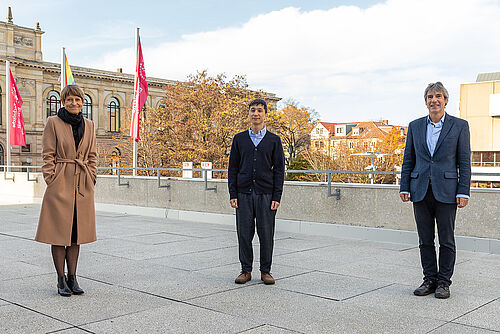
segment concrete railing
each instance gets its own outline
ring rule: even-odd
[[[416,231],[411,204],[400,202],[398,185],[380,185],[331,183],[332,191],[340,190],[340,197],[328,196],[328,183],[286,181],[284,191],[277,218],[284,220],[355,226],[406,231]],[[96,187],[95,198],[98,205],[115,205],[134,206],[164,210],[165,214],[176,212],[197,212],[219,214],[221,218],[234,214],[234,210],[230,207],[226,180],[209,180],[208,184],[202,179],[161,178],[161,188],[156,177],[140,177],[121,176],[121,184],[129,182],[127,186],[118,185],[117,176],[107,176],[99,175]],[[471,188],[471,201],[466,208],[458,209],[456,228],[456,235],[494,239],[500,239],[500,189],[481,189]],[[0,177],[0,202],[38,202],[43,195],[45,188],[45,182],[39,173],[30,173],[30,181],[25,173],[8,173],[9,178]]]

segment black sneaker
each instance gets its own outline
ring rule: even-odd
[[[450,292],[449,285],[448,285],[445,283],[439,283],[435,291],[435,297],[441,299],[446,299],[450,297]]]
[[[421,286],[414,290],[414,295],[419,296],[425,296],[430,294],[436,291],[437,284],[435,282],[426,279],[421,285]]]

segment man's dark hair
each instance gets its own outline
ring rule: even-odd
[[[267,104],[265,100],[258,98],[257,98],[253,100],[249,103],[249,108],[253,106],[261,104],[262,106],[263,104],[266,114],[268,111]]]

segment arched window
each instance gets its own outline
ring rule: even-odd
[[[4,150],[3,146],[0,143],[0,165],[5,165]],[[0,171],[3,171],[3,167],[0,167]]]
[[[145,122],[146,120],[146,116],[147,118],[146,114],[147,108],[145,103],[142,109],[140,114],[141,116],[141,122]]]
[[[59,93],[56,91],[51,91],[48,93],[47,100],[47,117],[51,116],[56,115],[61,106],[60,97]]]
[[[119,102],[115,97],[111,97],[108,101],[107,108],[108,108],[109,122],[109,131],[112,132],[119,132],[120,126],[120,107]]]
[[[90,96],[86,94],[85,95],[85,99],[83,105],[82,111],[83,117],[88,118],[86,119],[92,120],[92,100]]]
[[[111,162],[110,167],[113,167],[112,172],[113,176],[117,174],[117,167],[120,167],[120,161],[121,153],[119,149],[115,147],[111,154]]]
[[[161,100],[157,103],[157,109],[165,109],[166,107],[165,101]]]
[[[0,126],[2,123],[2,91],[0,86]]]

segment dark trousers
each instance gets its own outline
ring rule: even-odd
[[[429,185],[426,195],[422,201],[413,203],[414,212],[419,238],[419,246],[424,278],[439,283],[451,284],[451,279],[454,269],[456,253],[454,233],[457,204],[451,204],[438,202],[434,197],[431,185]],[[435,247],[434,243],[435,235],[435,223],[437,225],[439,244],[439,271],[437,263]]]
[[[238,193],[238,209],[236,209],[236,223],[239,248],[239,257],[243,272],[252,272],[253,256],[252,242],[255,232],[256,226],[260,244],[260,271],[268,273],[271,268],[274,242],[275,220],[276,210],[270,210],[272,194],[256,194],[253,190],[250,194]]]

